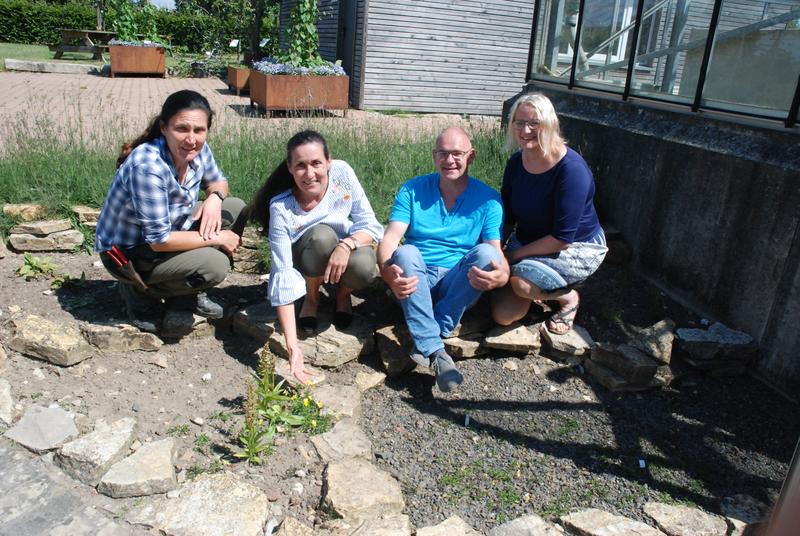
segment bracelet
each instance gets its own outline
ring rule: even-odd
[[[341,241],[337,244],[336,248],[337,247],[341,246],[345,246],[346,250],[348,253],[353,251],[345,242]]]

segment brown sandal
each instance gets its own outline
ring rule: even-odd
[[[572,307],[567,309],[562,309],[555,313],[546,321],[545,326],[549,332],[558,335],[562,335],[568,332],[573,328],[575,320],[580,303],[579,303]],[[557,325],[565,325],[568,329],[562,332],[555,331],[551,328]]]

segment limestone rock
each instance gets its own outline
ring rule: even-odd
[[[75,424],[73,415],[57,407],[49,408],[33,405],[28,408],[20,421],[5,433],[7,437],[35,452],[40,453],[58,448],[65,442],[78,435],[78,430]]]
[[[486,536],[563,536],[563,530],[559,527],[547,522],[537,515],[533,514],[529,514],[505,523],[489,531]]]
[[[71,220],[65,219],[57,220],[38,221],[20,224],[15,226],[10,229],[9,234],[30,234],[38,236],[46,236],[56,232],[68,230],[72,228]]]
[[[769,507],[765,504],[749,496],[741,494],[722,499],[720,506],[720,511],[727,519],[729,524],[737,528],[742,533],[751,528],[755,528],[759,524],[768,520],[769,516]]]
[[[77,205],[72,207],[73,213],[78,217],[78,221],[85,224],[88,223],[97,223],[100,213],[100,209],[98,209],[86,206]]]
[[[197,338],[209,337],[213,337],[214,333],[214,328],[208,322],[206,318],[194,314],[190,311],[186,310],[174,310],[170,309],[166,313],[163,319],[159,334],[162,338],[170,340],[177,340],[190,335]]]
[[[675,322],[670,319],[665,319],[653,325],[640,331],[636,338],[630,341],[631,345],[641,350],[660,363],[665,364],[669,364],[671,359],[673,343],[675,336],[673,332],[675,328]]]
[[[173,462],[175,451],[175,441],[172,437],[158,441],[144,444],[132,454],[126,458],[116,463],[102,476],[98,489],[101,493],[114,498],[141,496],[167,492],[178,487]]]
[[[236,333],[246,335],[251,337],[261,344],[265,344],[275,331],[274,324],[277,320],[276,310],[267,301],[255,304],[236,312],[233,318],[233,331]]]
[[[307,337],[299,341],[300,348],[306,361],[318,367],[334,368],[355,360],[360,356],[371,353],[374,348],[374,340],[372,336],[372,327],[368,321],[359,315],[355,315],[352,323],[345,331],[340,331],[331,324],[327,328],[313,336]],[[282,333],[276,331],[269,337],[269,348],[278,355],[288,359],[288,353]]]
[[[313,389],[312,393],[315,400],[323,404],[321,412],[324,415],[329,415],[334,419],[340,419],[346,417],[358,419],[361,413],[361,406],[360,404],[361,394],[357,387],[348,385],[333,386],[331,385],[324,385]]]
[[[3,213],[7,216],[26,222],[34,221],[45,216],[47,212],[47,206],[38,204],[13,204],[7,203],[3,205]]]
[[[17,251],[29,252],[40,251],[70,251],[82,245],[84,240],[84,236],[80,231],[74,230],[66,230],[53,233],[46,236],[35,236],[31,234],[11,234],[9,237],[9,244]]]
[[[119,352],[140,350],[147,351],[156,351],[164,344],[155,334],[143,332],[132,326],[122,324],[118,325],[104,325],[90,324],[81,326],[81,331],[88,342],[100,350],[114,352]]]
[[[0,379],[0,424],[7,426],[11,426],[14,415],[14,406],[10,383],[4,379]]]
[[[488,347],[512,352],[529,353],[538,351],[541,347],[540,333],[538,328],[532,329],[518,323],[513,323],[508,326],[496,326],[486,335],[485,344]]]
[[[598,343],[591,349],[591,360],[604,366],[614,371],[628,381],[640,385],[649,385],[656,372],[656,362],[651,359],[643,352],[633,346],[625,345],[614,345],[606,343]]]
[[[135,510],[128,517],[129,522],[154,528],[163,533],[175,536],[262,536],[269,509],[267,498],[263,492],[251,484],[242,481],[228,471],[215,474],[204,474],[182,488],[178,498],[154,501]]]
[[[382,372],[375,372],[371,373],[363,372],[357,372],[354,382],[356,386],[362,393],[383,384],[385,382],[386,374]]]
[[[247,227],[242,236],[242,243],[238,250],[233,254],[234,268],[235,271],[245,273],[261,273],[265,269],[261,247],[264,240],[255,229],[251,227]]]
[[[540,330],[542,337],[549,348],[558,356],[583,356],[589,352],[594,343],[589,333],[583,327],[576,325],[564,334],[556,334],[552,333],[542,324]]]
[[[1,374],[6,371],[7,366],[7,362],[8,360],[6,352],[2,345],[0,343],[0,374]]]
[[[726,521],[722,518],[708,514],[699,509],[681,505],[671,505],[655,502],[647,502],[643,508],[644,513],[654,521],[660,529],[669,536],[726,536],[728,529]]]
[[[137,424],[135,419],[129,417],[121,419],[109,424],[102,420],[97,422],[94,431],[77,439],[64,444],[55,456],[55,462],[68,474],[74,478],[91,486],[95,486],[111,465],[117,462],[126,454],[135,437],[134,435]]]
[[[450,337],[443,340],[446,352],[452,357],[457,358],[470,358],[488,354],[490,350],[481,344],[482,335],[478,334],[473,334],[460,337]]]
[[[584,365],[587,371],[604,387],[612,391],[636,391],[649,389],[652,385],[648,384],[636,384],[629,382],[614,371],[590,359],[585,361]]]
[[[401,514],[396,514],[367,519],[355,530],[347,534],[350,536],[410,536],[412,528],[409,517]]]
[[[342,419],[331,430],[323,434],[312,436],[310,440],[324,463],[351,457],[361,457],[368,460],[372,459],[372,447],[369,439],[360,427],[358,427],[352,419]]]
[[[386,372],[387,376],[392,377],[398,376],[414,369],[416,365],[409,357],[414,345],[409,333],[404,325],[385,326],[375,332],[375,337],[380,357]]]
[[[458,516],[452,516],[441,523],[437,525],[428,527],[421,528],[417,530],[417,536],[480,536],[480,533],[476,531]]]
[[[560,517],[560,521],[568,528],[583,536],[603,536],[616,535],[637,536],[665,536],[662,532],[644,523],[597,509],[591,508]]]
[[[695,366],[702,369],[712,369],[718,367],[717,362],[723,365],[728,365],[732,362],[747,363],[757,354],[758,348],[754,339],[744,332],[733,330],[720,323],[714,323],[707,330],[683,328],[677,329],[677,340],[679,348],[688,355],[686,361]]]
[[[29,315],[24,318],[16,318],[12,320],[15,330],[15,335],[10,339],[9,348],[26,355],[39,358],[61,366],[71,366],[91,356],[91,348],[84,339],[76,327],[68,324],[58,324],[34,315]]]
[[[345,519],[356,518],[366,519],[380,515],[400,514],[405,506],[399,483],[386,473],[378,469],[367,461],[360,458],[349,458],[332,462],[326,467],[323,491],[323,504]]]
[[[8,252],[7,247],[4,240],[0,237],[0,259],[4,258],[7,256]]]
[[[313,529],[292,517],[286,517],[283,521],[274,536],[313,536],[314,532]]]
[[[494,322],[489,314],[480,314],[476,309],[469,309],[463,316],[461,321],[450,334],[451,337],[458,337],[463,338],[475,334],[483,334],[494,326]]]
[[[291,372],[289,362],[285,359],[276,359],[275,366],[275,374],[285,381],[286,384],[294,388],[298,388],[301,387],[301,383],[294,376]],[[313,387],[325,383],[326,379],[325,373],[320,369],[308,364],[304,364],[304,368],[311,376],[310,382],[306,384],[306,387]]]

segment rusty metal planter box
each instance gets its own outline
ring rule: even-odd
[[[297,110],[320,109],[332,110],[339,109],[345,110],[348,108],[349,76],[313,76],[268,75],[256,70],[251,70],[250,79],[250,94],[251,106],[254,102],[268,111],[275,110]]]
[[[243,68],[228,66],[227,69],[227,81],[229,88],[235,88],[237,97],[239,96],[242,90],[247,90],[249,87],[250,68]]]
[[[116,46],[110,46],[109,51],[111,58],[111,74],[112,78],[118,74],[151,74],[163,77],[166,77],[165,54],[165,49],[160,47]]]

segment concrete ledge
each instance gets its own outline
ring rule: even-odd
[[[9,59],[5,59],[5,69],[12,71],[39,72],[46,73],[69,74],[99,74],[106,70],[106,65],[99,67],[95,65],[87,64],[53,62]]]

